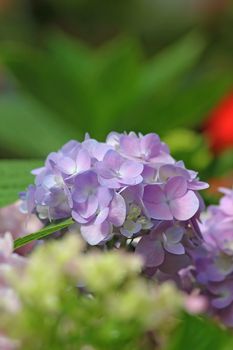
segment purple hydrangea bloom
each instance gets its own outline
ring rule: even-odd
[[[121,195],[106,187],[99,186],[97,175],[94,171],[88,171],[88,172],[78,175],[75,180],[75,189],[72,196],[74,204],[73,207],[72,216],[77,223],[81,224],[81,232],[82,234],[89,244],[97,244],[106,239],[111,233],[113,224],[117,227],[122,225],[124,222],[126,214],[126,208],[124,199]]]
[[[182,222],[186,225],[196,224],[201,206],[198,190],[206,188],[207,184],[200,182],[196,172],[186,169],[183,162],[176,162],[169,152],[167,145],[162,142],[157,134],[137,135],[133,132],[123,134],[111,132],[104,143],[86,136],[84,142],[70,141],[57,152],[53,152],[47,157],[44,167],[34,170],[35,181],[21,197],[24,201],[23,206],[25,212],[37,214],[41,220],[50,221],[73,217],[81,233],[88,243],[93,245],[107,242],[114,234],[121,241],[125,241],[130,238],[133,242],[139,236],[146,234],[156,226],[157,219],[167,224],[173,221]],[[168,242],[163,241],[163,246],[170,250],[180,247],[178,243],[171,247]]]
[[[192,252],[193,262],[195,269],[195,277],[204,295],[208,296],[210,303],[210,312],[217,316],[228,326],[233,327],[233,190],[224,190],[224,197],[220,200],[220,204],[217,206],[211,206],[209,207],[201,229],[202,229],[204,241],[202,245]]]
[[[118,189],[127,186],[133,186],[138,184],[143,181],[141,174],[143,170],[143,165],[135,161],[129,160],[124,158],[118,153],[116,151],[110,150],[105,155],[102,162],[98,162],[96,165],[96,169],[99,176],[99,180],[102,185],[110,188],[114,188]]]
[[[165,184],[160,185],[158,184],[145,186],[143,201],[150,217],[157,220],[171,220],[175,219],[183,221],[186,221],[190,219],[195,215],[199,208],[199,200],[193,191],[188,190],[187,182],[185,178],[181,176],[174,176],[168,180]]]
[[[153,270],[153,274],[158,270],[167,274],[172,274],[176,273],[181,269],[187,266],[190,262],[189,251],[192,245],[191,239],[195,237],[195,232],[191,229],[190,225],[185,225],[173,221],[167,222],[161,221],[156,224],[153,230],[151,230],[149,234],[143,236],[140,240],[136,247],[136,253],[142,256],[144,261],[145,267]]]
[[[121,153],[127,157],[140,161],[146,164],[150,164],[152,165],[162,163],[166,164],[167,163],[174,163],[174,159],[172,157],[169,153],[169,149],[167,145],[161,142],[159,136],[155,134],[151,133],[146,135],[139,134],[139,138],[133,131],[127,135],[121,135],[119,138],[119,144],[117,147]]]

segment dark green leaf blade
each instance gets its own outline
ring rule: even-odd
[[[21,247],[33,241],[41,239],[45,237],[62,229],[67,228],[73,224],[74,223],[72,219],[71,218],[57,224],[52,224],[46,227],[41,230],[23,237],[19,238],[14,241],[14,248],[16,249]]]

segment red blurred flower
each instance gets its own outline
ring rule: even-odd
[[[215,153],[219,153],[229,148],[233,147],[233,92],[232,92],[220,102],[211,113],[204,127],[204,131],[209,141],[210,146]]]

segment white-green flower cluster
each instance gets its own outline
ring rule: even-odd
[[[137,256],[117,251],[105,252],[94,251],[83,253],[84,249],[77,236],[67,235],[65,239],[46,243],[35,250],[29,258],[24,270],[20,275],[16,273],[11,275],[10,279],[19,300],[19,307],[13,312],[0,316],[0,326],[4,318],[4,327],[8,337],[17,341],[18,349],[37,350],[43,349],[64,350],[82,349],[95,350],[119,349],[124,350],[155,349],[158,345],[164,342],[170,330],[176,323],[176,318],[182,306],[182,298],[174,286],[168,282],[159,287],[140,276],[141,262]]]

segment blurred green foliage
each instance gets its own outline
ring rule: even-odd
[[[210,69],[198,74],[197,67],[205,50],[206,43],[202,36],[194,31],[190,33],[149,59],[145,58],[142,47],[137,40],[130,38],[118,38],[95,50],[80,42],[58,32],[54,32],[47,38],[44,48],[37,48],[23,44],[1,44],[0,59],[8,73],[9,87],[0,97],[0,113],[1,117],[0,136],[0,145],[6,154],[12,155],[22,158],[42,158],[52,151],[57,149],[68,140],[73,138],[81,140],[86,132],[102,141],[108,132],[115,130],[120,132],[133,130],[144,133],[156,131],[168,144],[175,159],[184,160],[187,166],[201,172],[201,177],[206,180],[210,176],[218,176],[219,172],[226,172],[233,166],[230,160],[214,160],[202,135],[195,131],[209,111],[230,86],[232,77],[223,70],[214,71]],[[29,167],[18,176],[23,178],[21,189],[9,180],[11,175],[6,172],[1,175],[0,183],[1,207],[17,199],[19,190],[25,190]],[[17,162],[15,168],[16,174],[18,164]],[[10,166],[14,169],[14,163]]]
[[[95,51],[62,35],[53,34],[47,42],[47,50],[38,50],[23,46],[2,46],[0,58],[16,79],[19,91],[13,99],[11,93],[0,100],[0,111],[5,128],[0,128],[3,135],[2,141],[4,147],[15,148],[20,156],[43,156],[64,142],[64,138],[80,137],[86,132],[99,139],[103,139],[109,131],[114,130],[118,131],[131,130],[146,132],[154,131],[162,135],[172,128],[181,127],[184,123],[188,126],[196,126],[229,86],[230,77],[223,73],[214,75],[210,72],[198,77],[192,77],[193,66],[197,63],[204,48],[204,43],[201,37],[194,32],[173,44],[149,60],[145,60],[140,45],[136,41],[128,39],[118,39]],[[16,131],[13,126],[14,122],[23,129]],[[35,141],[35,134],[43,136]],[[188,84],[187,79],[192,79],[194,83]]]
[[[232,56],[233,6],[226,7],[227,1],[219,0],[209,1],[205,0],[181,1],[162,0],[148,1],[140,0],[112,1],[66,0],[26,0],[20,1],[9,0],[0,2],[0,157],[5,158],[42,158],[72,138],[81,140],[86,132],[90,132],[91,136],[103,140],[110,130],[123,131],[157,132],[168,143],[175,158],[184,160],[187,166],[199,171],[202,179],[221,176],[230,172],[233,166],[233,151],[229,150],[221,156],[214,157],[200,131],[203,122],[217,102],[232,85]],[[24,304],[24,313],[9,323],[14,334],[20,334],[28,349],[44,349],[44,341],[53,349],[77,347],[77,328],[82,330],[80,343],[87,340],[93,345],[84,350],[115,348],[136,349],[141,339],[146,315],[141,312],[149,297],[144,295],[143,304],[141,291],[117,288],[110,288],[108,299],[104,300],[103,296],[94,304],[82,296],[77,301],[77,294],[69,287],[75,283],[61,268],[64,261],[61,255],[67,253],[62,242],[61,248],[48,249],[49,254],[38,252],[38,259],[34,257],[34,269],[28,272],[29,284],[21,282],[22,299],[30,294],[32,303]],[[232,335],[205,319],[184,315],[172,334],[167,350],[195,349],[206,350],[229,350],[233,348]],[[0,207],[17,200],[19,192],[32,182],[30,170],[40,165],[40,160],[5,161],[0,160]],[[134,316],[129,325],[120,313],[119,305],[114,309],[117,313],[109,313],[109,300],[115,303],[116,289],[118,297],[130,306]],[[106,279],[107,261],[103,262],[102,268],[93,278],[94,268],[85,271],[87,280],[91,275],[90,283],[96,283],[102,278],[105,286],[109,286],[110,278],[118,275],[111,269]],[[51,311],[48,304],[58,300],[58,309]],[[99,327],[100,315],[104,317],[106,327]],[[42,304],[47,296],[49,303],[35,308],[39,300]],[[127,274],[129,267],[126,263],[121,269]],[[123,298],[126,290],[132,299]],[[140,318],[140,324],[135,321],[136,316]],[[117,263],[117,268],[122,263],[121,258]],[[134,274],[135,288],[138,282]],[[198,30],[189,31],[198,25]],[[69,292],[64,295],[64,286]],[[38,234],[48,234],[47,230]],[[143,350],[148,345],[143,342]]]
[[[222,328],[222,329],[216,324],[214,322],[202,317],[192,316],[186,314],[179,325],[172,334],[170,342],[166,350],[181,350],[185,349],[212,350],[214,349],[219,350],[228,350],[232,349],[233,345],[233,341],[231,332],[229,332]]]
[[[112,349],[179,350],[184,349],[213,350],[231,350],[233,345],[232,334],[205,318],[180,313],[184,307],[183,295],[169,281],[158,286],[154,280],[147,281],[140,275],[141,267],[141,262],[137,256],[127,253],[118,251],[104,252],[99,250],[83,253],[85,249],[77,234],[73,232],[61,240],[54,240],[46,243],[37,248],[29,257],[23,271],[20,275],[13,270],[8,276],[10,283],[9,287],[14,288],[15,307],[9,312],[6,305],[0,302],[1,315],[0,320],[1,329],[10,337],[19,341],[19,349],[62,349],[66,350],[79,349],[101,350]]]
[[[140,275],[141,267],[141,261],[134,255],[117,251],[105,252],[97,251],[82,253],[85,249],[79,239],[76,232],[61,240],[48,242],[36,249],[28,259],[24,273],[19,276],[12,271],[9,277],[19,305],[13,310],[6,312],[6,305],[0,304],[1,311],[0,324],[7,335],[20,341],[19,349],[57,349],[61,350],[82,349],[100,350],[107,349],[124,349],[179,350],[188,348],[202,350],[228,350],[232,349],[233,342],[231,333],[221,328],[208,319],[181,313],[183,307],[183,297],[173,284],[166,282],[159,286],[153,280],[147,281]]]
[[[65,239],[44,244],[36,249],[29,258],[24,272],[20,275],[11,276],[11,283],[18,297],[20,307],[12,312],[4,312],[5,305],[0,305],[1,310],[0,325],[5,332],[14,339],[18,339],[20,343],[19,349],[55,349],[81,349],[90,349],[97,350],[110,349],[115,350],[148,349],[157,349],[156,342],[161,340],[165,344],[170,330],[176,325],[175,316],[179,314],[182,304],[182,299],[178,291],[172,283],[165,283],[161,286],[150,283],[140,276],[141,262],[137,256],[117,251],[107,252],[94,252],[83,254],[81,250],[81,244],[76,233],[75,235],[68,235]]]
[[[189,2],[182,0],[162,0],[147,1],[142,0],[110,1],[69,0],[65,1],[43,0],[24,0],[20,2],[13,0],[0,2],[0,59],[2,67],[0,73],[0,158],[40,158],[57,149],[66,141],[72,138],[82,139],[86,131],[93,137],[102,140],[110,130],[125,131],[156,132],[167,141],[174,156],[178,159],[184,159],[188,167],[199,170],[202,178],[227,173],[231,166],[231,162],[213,158],[204,138],[199,132],[210,111],[232,85],[233,75],[232,59],[233,51],[231,36],[233,19],[233,6],[225,0],[193,0]]]
[[[18,198],[19,193],[23,191],[27,188],[29,184],[33,182],[33,176],[30,174],[32,169],[36,168],[42,165],[40,161],[27,160],[25,161],[17,160],[13,161],[1,160],[0,163],[0,174],[1,172],[0,181],[0,207],[8,205],[16,201]]]

